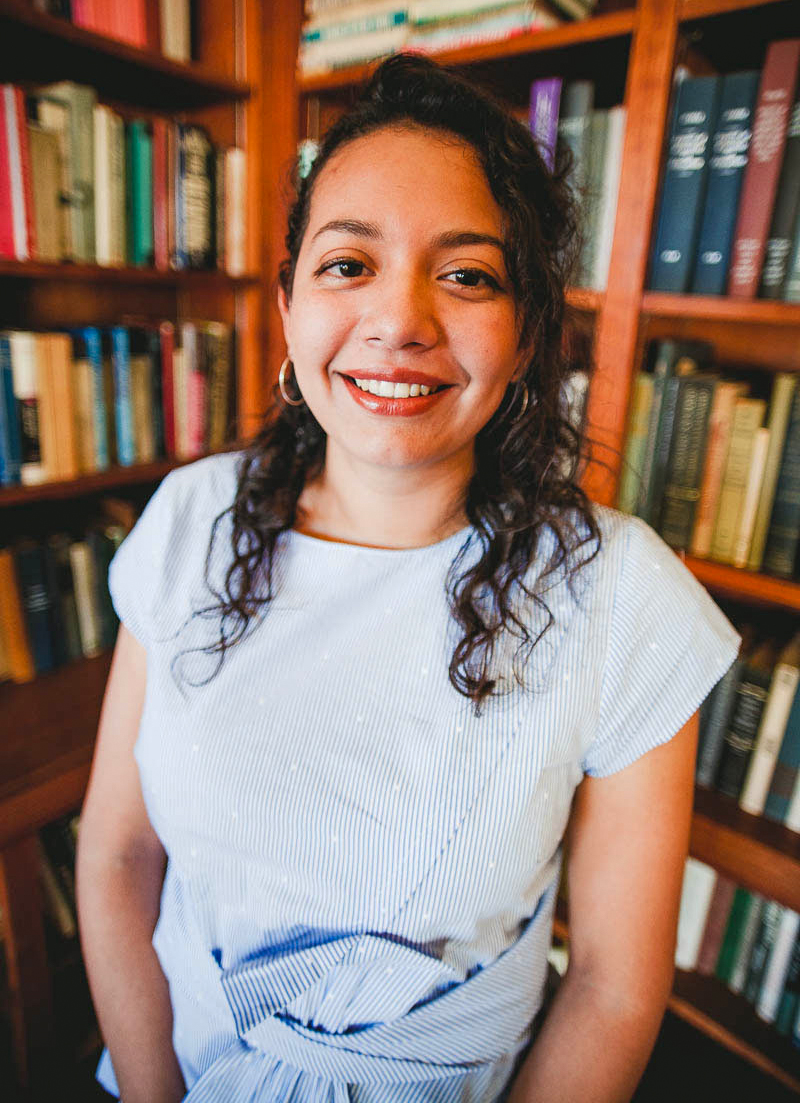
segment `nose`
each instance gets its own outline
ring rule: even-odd
[[[435,345],[439,337],[439,327],[435,311],[434,290],[425,276],[406,269],[385,273],[374,283],[368,307],[362,320],[361,328],[364,339],[375,347],[381,347],[391,351],[423,351]]]

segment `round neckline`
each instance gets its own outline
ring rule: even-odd
[[[303,533],[295,529],[284,530],[293,538],[312,546],[323,548],[335,548],[380,556],[388,556],[413,555],[423,553],[428,553],[444,548],[457,541],[461,544],[473,530],[472,526],[468,525],[447,537],[430,544],[407,548],[388,548],[357,544],[345,541],[331,540]]]

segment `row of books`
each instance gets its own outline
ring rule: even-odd
[[[698,784],[722,792],[735,799],[743,810],[753,815],[762,815],[800,833],[800,632],[782,646],[773,638],[756,641],[749,626],[742,628],[743,641],[739,656],[702,705],[695,778]]]
[[[98,103],[94,88],[63,80],[26,96],[21,88],[7,83],[0,88],[0,257],[53,263],[65,260],[111,266],[154,267],[159,270],[219,268],[234,276],[244,273],[245,155],[243,149],[213,146],[204,128],[164,118],[123,118],[107,105]]]
[[[650,288],[657,290],[800,302],[800,38],[772,42],[768,47],[763,69],[708,76],[684,77],[676,91],[650,275]]]
[[[233,330],[228,324],[210,321],[162,322],[158,324],[122,324],[106,328],[86,326],[67,332],[6,331],[0,334],[0,485],[31,484],[69,478],[119,465],[127,466],[165,458],[188,459],[222,448],[232,435],[233,387]]]
[[[743,888],[704,863],[690,857],[686,861],[680,906],[675,963],[681,969],[714,977],[752,1004],[758,1017],[800,1046],[800,915],[791,909]]]
[[[785,578],[794,578],[800,531],[800,396],[796,372],[754,373],[751,378],[729,378],[713,366],[713,347],[705,342],[665,340],[651,344],[648,365],[634,380],[617,508],[644,518],[672,547],[689,551],[693,555]]]
[[[114,645],[117,621],[108,589],[108,568],[115,552],[134,523],[135,514],[130,504],[112,498],[105,501],[102,516],[78,538],[64,532],[54,533],[44,540],[27,539],[0,550],[0,678],[23,683],[75,659],[94,656]]]
[[[589,80],[564,81],[559,77],[537,79],[531,84],[527,120],[544,159],[552,170],[561,151],[568,151],[571,163],[570,182],[580,207],[581,223],[581,250],[578,269],[574,281],[576,286],[602,290],[606,287],[616,215],[627,110],[621,105],[606,109],[595,109],[595,84]]]
[[[65,19],[82,28],[128,44],[160,53],[173,60],[187,62],[191,61],[191,0],[33,0],[36,9]]]
[[[566,18],[585,18],[594,6],[593,0],[516,0],[363,0],[331,3],[326,0],[307,0],[298,58],[299,69],[304,75],[325,72],[367,61],[402,50],[430,53],[467,46],[502,41],[524,33],[556,26]]]

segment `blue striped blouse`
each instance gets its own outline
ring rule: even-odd
[[[562,841],[575,788],[584,774],[607,776],[677,733],[735,659],[741,637],[670,548],[641,520],[598,507],[603,549],[577,576],[573,594],[561,576],[549,578],[546,602],[557,620],[529,656],[524,690],[511,677],[512,639],[495,656],[506,693],[491,699],[479,718],[448,681],[448,664],[459,633],[448,611],[444,580],[455,554],[473,534],[468,528],[430,547],[406,550],[365,548],[286,533],[279,546],[276,596],[258,627],[232,650],[214,677],[218,660],[195,649],[214,639],[217,626],[203,574],[211,521],[233,498],[238,455],[207,458],[167,476],[111,564],[110,583],[116,612],[149,653],[146,698],[135,753],[148,815],[169,856],[154,944],[168,981],[174,1013],[173,1042],[192,1103],[215,1101],[406,1103],[489,1103],[503,1096],[542,999]],[[226,565],[224,531],[211,560],[211,582],[220,582]],[[97,1069],[100,1082],[117,1095],[108,1052]],[[530,571],[532,580],[555,546],[549,532]],[[530,607],[526,613],[535,635],[547,614]]]

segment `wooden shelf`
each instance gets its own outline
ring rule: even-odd
[[[761,816],[755,816],[741,810],[734,799],[712,790],[697,787],[690,835],[690,853],[699,860],[711,866],[751,891],[757,892],[795,910],[800,912],[800,834]]]
[[[100,95],[144,107],[174,112],[242,100],[251,96],[249,84],[221,77],[198,64],[184,64],[78,27],[65,20],[35,10],[29,0],[0,0],[0,64],[5,82],[50,82],[70,78],[95,87]]]
[[[673,1013],[780,1082],[791,1090],[800,1094],[800,1051],[794,1048],[790,1039],[782,1037],[772,1025],[761,1021],[744,997],[733,993],[715,977],[708,977],[692,972],[677,970],[668,1006]]]
[[[800,613],[800,582],[775,577],[687,555],[684,559],[685,564],[701,583],[720,597],[792,611]]]
[[[780,0],[681,0],[678,11],[678,19],[682,21],[711,17],[768,5],[780,2]]]
[[[443,64],[460,66],[483,62],[500,63],[507,59],[537,52],[550,51],[631,35],[636,24],[636,11],[631,8],[517,36],[504,42],[497,42],[438,52],[431,56]],[[377,62],[372,62],[325,73],[305,76],[298,74],[298,87],[301,94],[318,93],[358,84],[368,77]]]
[[[110,652],[105,652],[97,657],[69,663],[26,684],[3,683],[0,687],[0,713],[3,717],[4,734],[0,744],[0,847],[6,846],[11,840],[27,834],[80,805],[86,788],[102,699],[110,665]]]
[[[642,297],[642,312],[655,317],[680,318],[737,323],[760,324],[772,326],[800,326],[800,304],[795,304],[765,300],[741,300],[719,296],[682,295],[657,292],[645,292]]]
[[[163,271],[152,268],[122,267],[106,267],[94,264],[49,263],[0,259],[0,279],[29,280],[52,279],[62,281],[89,283],[151,284],[160,285],[209,284],[219,287],[254,286],[262,282],[258,274],[245,274],[241,276],[232,276],[218,269],[187,269]]]

